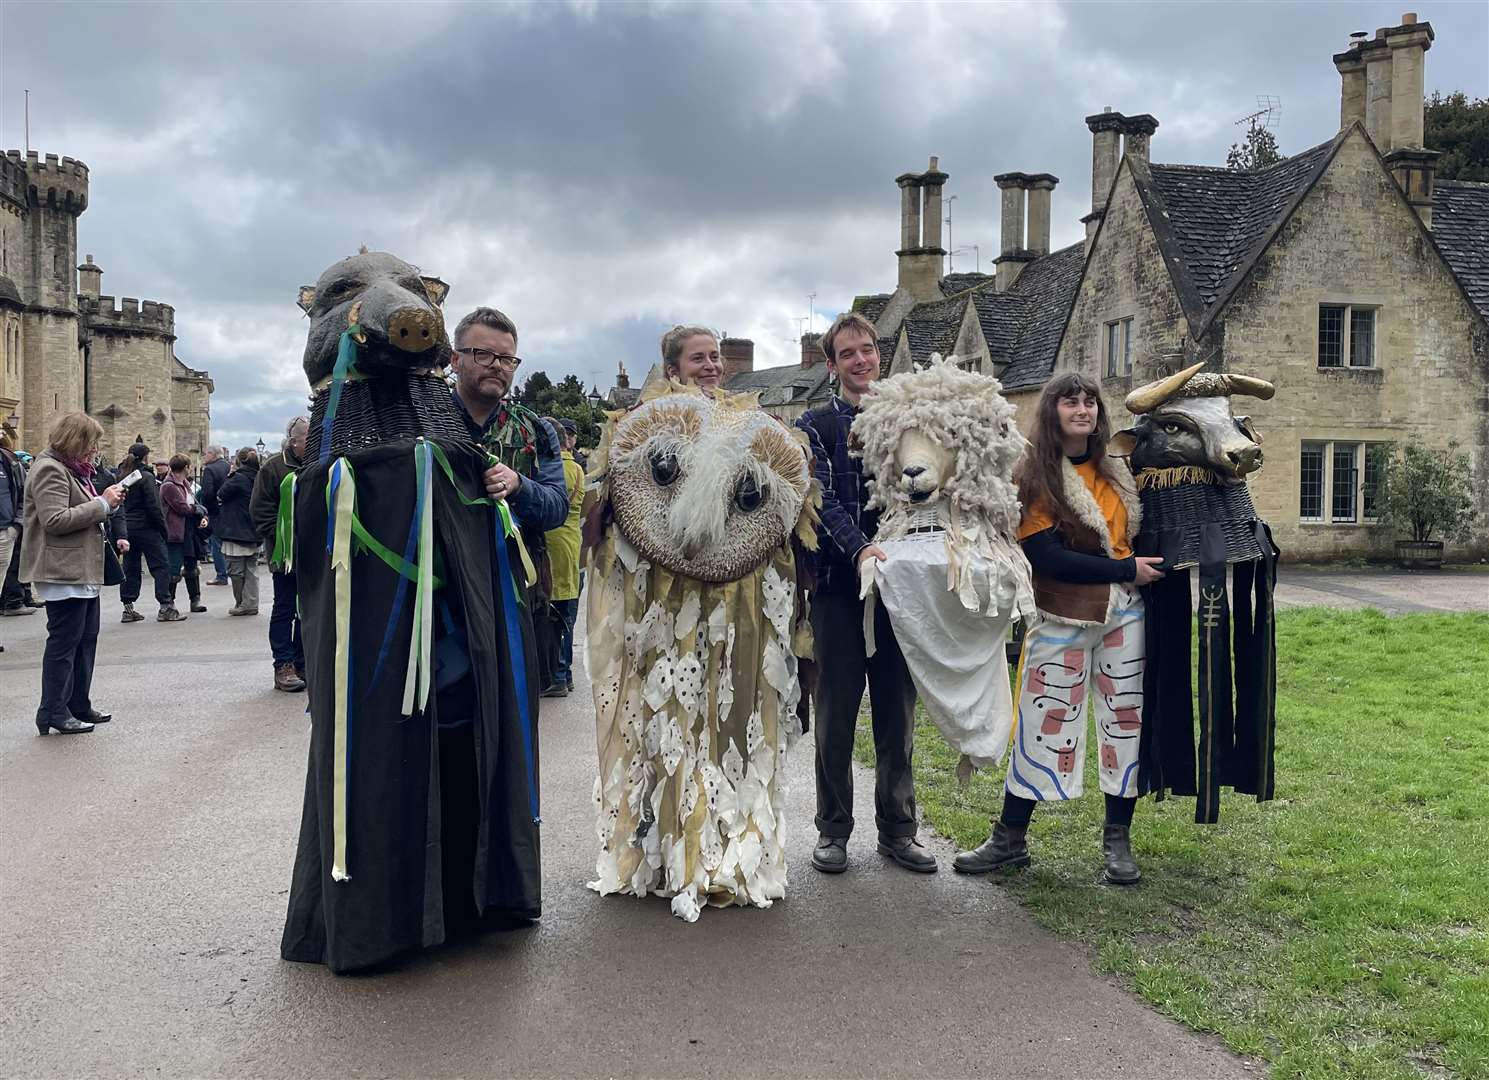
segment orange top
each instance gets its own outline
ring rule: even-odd
[[[1098,470],[1095,458],[1074,467],[1094,498],[1104,517],[1112,543],[1112,558],[1124,559],[1133,555],[1127,540],[1128,522],[1126,508],[1115,488],[1107,477]],[[1017,534],[1017,540],[1022,541],[1035,534],[1054,527],[1056,522],[1047,504],[1042,501],[1025,509]]]

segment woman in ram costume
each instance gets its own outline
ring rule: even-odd
[[[797,584],[800,550],[815,546],[815,491],[803,439],[757,408],[754,396],[701,391],[669,381],[649,391],[635,410],[612,417],[593,462],[586,518],[589,545],[588,658],[596,708],[599,768],[595,789],[601,849],[592,888],[599,892],[670,896],[672,912],[691,923],[704,905],[767,905],[784,895],[786,882],[783,772],[788,748],[799,733],[797,658],[811,651]]]

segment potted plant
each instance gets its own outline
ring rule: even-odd
[[[1396,532],[1395,552],[1398,565],[1408,569],[1439,569],[1443,562],[1444,540],[1467,541],[1475,514],[1469,459],[1453,441],[1445,450],[1427,448],[1414,437],[1401,446],[1383,449],[1376,461],[1383,474],[1377,521],[1378,527],[1389,528]]]

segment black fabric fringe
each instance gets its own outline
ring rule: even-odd
[[[1258,545],[1253,525],[1259,519],[1245,484],[1187,483],[1168,487],[1145,488],[1140,494],[1143,516],[1137,549],[1144,554],[1162,555],[1166,572],[1201,565],[1202,533],[1216,529],[1223,544],[1223,562],[1236,563],[1262,559],[1265,553]]]

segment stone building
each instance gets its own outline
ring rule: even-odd
[[[1148,151],[1157,120],[1108,111],[1086,118],[1093,142],[1093,193],[1085,243],[1048,255],[1038,254],[1038,231],[997,268],[1012,271],[1007,283],[941,278],[941,298],[922,293],[905,304],[906,275],[896,293],[855,300],[894,341],[891,369],[909,365],[934,349],[964,356],[968,365],[998,375],[1025,421],[1051,372],[1077,369],[1099,380],[1118,424],[1129,419],[1119,405],[1132,387],[1195,362],[1270,379],[1279,390],[1271,402],[1244,401],[1265,439],[1266,467],[1250,481],[1253,498],[1289,559],[1386,554],[1395,536],[1373,526],[1378,486],[1370,448],[1417,436],[1433,447],[1456,442],[1469,454],[1480,503],[1476,538],[1456,555],[1489,553],[1489,184],[1434,180],[1435,153],[1423,148],[1424,56],[1433,39],[1432,27],[1407,14],[1400,25],[1354,41],[1333,60],[1342,80],[1340,130],[1325,142],[1259,171],[1154,163]],[[1002,175],[1004,257],[1025,226],[1014,190],[1026,189],[1028,228],[1042,219],[1028,176]]]
[[[726,389],[736,392],[753,392],[758,394],[761,408],[785,422],[793,422],[808,409],[827,401],[831,393],[830,378],[821,344],[822,333],[805,333],[800,339],[800,363],[755,370],[753,363],[753,342],[746,339],[726,338],[720,343],[726,362]]]
[[[211,381],[207,373],[189,368],[175,357],[174,309],[162,303],[100,295],[101,271],[90,256],[78,266],[77,224],[89,201],[88,166],[69,158],[10,150],[0,160],[0,324],[3,328],[3,364],[0,368],[0,419],[17,428],[19,445],[34,452],[44,448],[53,421],[62,413],[86,409],[105,427],[103,450],[106,459],[118,462],[136,436],[142,436],[158,457],[179,451],[198,456],[209,439]]]

